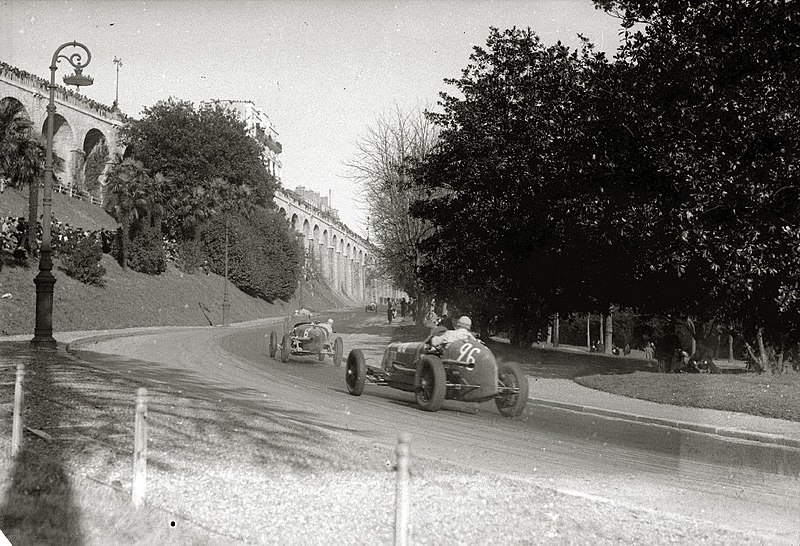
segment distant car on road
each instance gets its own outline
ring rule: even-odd
[[[333,337],[333,322],[330,318],[327,322],[313,321],[311,312],[297,312],[284,320],[283,336],[278,344],[278,334],[274,331],[270,331],[269,354],[274,358],[278,353],[282,362],[287,362],[290,356],[309,356],[316,355],[320,361],[324,361],[326,356],[332,356],[335,367],[341,366],[343,354],[343,342],[340,336]]]
[[[414,393],[418,405],[425,411],[438,411],[446,399],[470,402],[484,402],[493,399],[501,415],[509,417],[519,416],[524,410],[527,401],[529,389],[527,377],[518,364],[508,362],[498,364],[493,354],[480,340],[472,339],[452,342],[443,350],[431,347],[429,341],[419,342],[394,342],[389,344],[384,353],[380,367],[367,365],[362,350],[352,349],[347,358],[345,382],[350,395],[361,396],[366,384],[385,386]]]
[[[377,304],[374,302],[369,302],[365,307],[365,312],[370,313],[376,313],[377,315]]]

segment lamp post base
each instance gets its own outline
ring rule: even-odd
[[[222,321],[222,326],[226,327],[229,326],[229,317],[230,303],[226,301],[222,303],[222,312],[223,316]]]
[[[36,310],[34,338],[30,341],[36,348],[56,348],[57,343],[52,334],[53,330],[52,325],[53,299],[54,287],[56,279],[50,270],[40,270],[34,280],[36,287]]]

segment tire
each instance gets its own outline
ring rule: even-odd
[[[446,393],[446,375],[444,367],[440,360],[437,358],[426,356],[418,362],[415,380],[415,396],[417,403],[423,410],[433,412],[438,411],[443,405]]]
[[[289,358],[291,348],[290,345],[290,340],[285,333],[282,338],[281,361],[283,362],[287,362]]]
[[[362,351],[358,349],[354,349],[349,354],[347,359],[345,380],[349,394],[356,396],[360,396],[363,392],[366,379],[366,363]]]
[[[342,362],[343,352],[343,342],[341,337],[337,337],[334,342],[334,353],[333,358],[335,367],[340,367]]]
[[[500,365],[498,371],[498,381],[505,386],[518,388],[518,394],[513,394],[501,395],[495,398],[495,402],[499,412],[504,416],[509,417],[515,417],[521,415],[526,405],[529,392],[529,386],[527,377],[520,366],[515,363],[508,362]]]
[[[277,352],[277,334],[273,330],[270,334],[269,347],[269,354],[271,358],[274,358]]]

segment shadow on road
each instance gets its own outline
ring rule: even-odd
[[[75,503],[73,489],[67,468],[66,444],[47,441],[26,430],[21,449],[15,458],[10,458],[10,449],[2,459],[10,468],[3,481],[3,501],[0,507],[0,527],[12,544],[82,544],[81,514]],[[13,400],[16,363],[25,363],[24,398],[24,426],[36,430],[55,429],[66,424],[68,407],[65,402],[76,397],[60,384],[62,370],[53,364],[58,360],[57,350],[32,351],[29,342],[1,342],[0,347],[0,363],[2,367],[2,400]],[[11,438],[11,417],[3,420],[3,438]]]

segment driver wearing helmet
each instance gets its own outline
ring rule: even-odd
[[[441,334],[433,336],[430,342],[432,347],[440,347],[444,348],[452,342],[461,340],[476,339],[474,335],[470,330],[472,325],[471,319],[467,316],[461,316],[456,323],[456,328],[453,330],[447,330]]]

